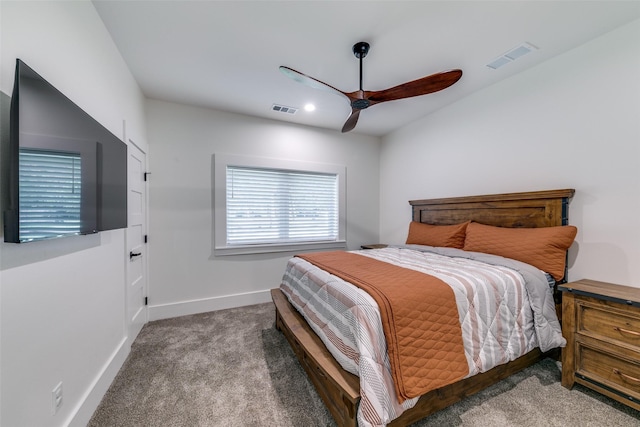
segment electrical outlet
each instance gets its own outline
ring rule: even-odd
[[[63,403],[63,383],[61,382],[56,385],[52,391],[52,415],[55,415],[59,410]]]

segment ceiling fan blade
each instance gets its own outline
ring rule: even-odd
[[[345,133],[350,131],[355,128],[356,125],[358,120],[359,116],[361,110],[356,108],[352,108],[352,111],[350,115],[344,125],[342,129],[342,133]]]
[[[297,82],[298,82],[313,88],[322,90],[339,95],[345,95],[345,93],[334,87],[314,78],[308,76],[291,68],[284,66],[280,66],[279,69],[283,74]]]
[[[409,82],[387,89],[379,91],[373,91],[368,93],[367,99],[373,103],[377,103],[418,96],[436,92],[449,87],[457,82],[463,74],[461,70],[457,69],[449,71],[438,73]]]

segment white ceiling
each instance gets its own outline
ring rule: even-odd
[[[437,72],[458,68],[464,71],[462,79],[453,86],[438,93],[378,104],[362,112],[354,132],[380,136],[468,95],[533,66],[640,17],[640,1],[480,1],[179,1],[130,1],[92,0],[97,10],[146,97],[331,129],[339,132],[351,109],[347,98],[296,83],[279,72],[278,66],[285,65],[347,92],[359,89],[359,61],[352,53],[352,45],[359,41],[369,42],[372,48],[364,61],[364,90],[381,90]],[[485,65],[523,42],[531,43],[539,49],[495,71]],[[301,108],[295,115],[273,112],[272,104]],[[308,101],[317,105],[316,111],[309,113],[301,109]]]

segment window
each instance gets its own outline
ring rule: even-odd
[[[20,241],[25,241],[59,236],[66,234],[78,234],[81,230],[81,155],[74,153],[58,153],[34,150],[21,149],[19,155],[19,167]]]
[[[215,155],[215,205],[216,255],[223,255],[344,247],[344,167],[270,159],[261,159],[238,156]]]

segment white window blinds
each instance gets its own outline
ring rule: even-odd
[[[79,233],[81,229],[81,213],[80,209],[81,201],[81,158],[79,154],[45,152],[34,150],[20,150],[19,157],[19,170],[20,240],[25,241],[37,238],[45,238],[68,234]]]
[[[226,225],[227,245],[277,244],[284,243],[337,241],[339,236],[339,195],[337,174],[232,166],[226,165]]]

